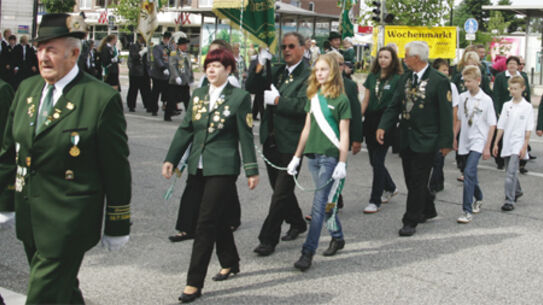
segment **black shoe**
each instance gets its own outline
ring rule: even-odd
[[[173,116],[177,116],[181,114],[181,111],[176,111],[171,115]]]
[[[337,202],[338,209],[342,209],[344,206],[344,204],[342,194],[340,194],[338,200],[338,204]]]
[[[328,249],[323,252],[323,255],[326,256],[333,256],[339,250],[344,248],[345,242],[343,239],[338,239],[332,238],[332,240],[330,242]]]
[[[501,207],[502,211],[510,211],[514,210],[514,205],[507,203],[506,203]]]
[[[514,201],[517,202],[518,199],[523,196],[523,192],[521,192],[517,194],[516,193]]]
[[[179,297],[179,298],[177,299],[183,303],[188,303],[192,302],[201,296],[201,289],[198,289],[195,293],[191,294],[187,294],[183,292]]]
[[[504,165],[503,164],[499,164],[498,166],[497,164],[497,169],[499,170],[503,170],[504,169]]]
[[[135,109],[133,108],[129,108],[129,112],[135,112]]]
[[[188,234],[184,232],[180,232],[180,234],[173,235],[168,237],[168,239],[172,242],[178,242],[190,239],[192,239],[195,237],[191,234]]]
[[[523,167],[521,167],[520,169],[519,167],[519,171],[521,174],[525,174],[529,171]]]
[[[413,226],[408,225],[404,225],[399,231],[399,236],[406,237],[414,235],[416,232],[416,228]]]
[[[299,235],[307,230],[307,229],[305,226],[303,229],[291,228],[288,231],[281,239],[283,241],[290,241],[295,240],[298,236]]]
[[[164,121],[172,121],[171,117],[166,117],[165,116]]]
[[[444,189],[444,185],[442,184],[438,185],[433,185],[430,187],[430,191],[435,194],[436,193],[442,191]]]
[[[158,115],[157,112],[152,112],[152,116],[157,116]]]
[[[274,246],[266,244],[260,244],[252,251],[258,254],[260,255],[258,256],[268,256],[272,254],[274,252],[275,248]]]
[[[534,160],[537,159],[537,156],[531,155],[529,157],[530,160]]]
[[[217,281],[223,281],[228,279],[231,274],[237,274],[240,272],[239,265],[238,266],[232,267],[230,269],[228,273],[224,274],[218,273],[213,277],[212,276],[212,280]]]
[[[303,253],[296,263],[295,261],[294,267],[302,271],[304,271],[311,267],[312,262],[312,259],[313,255],[311,254],[309,254]]]

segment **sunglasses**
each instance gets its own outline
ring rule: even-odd
[[[289,49],[293,49],[297,47],[295,44],[289,44],[287,45],[281,45],[281,49],[284,50],[288,47]]]

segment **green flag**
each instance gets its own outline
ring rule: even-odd
[[[240,29],[252,40],[258,44],[269,48],[270,52],[275,53],[277,43],[277,39],[275,29],[275,0],[214,0],[213,7],[213,11],[219,18],[229,20],[232,27]]]
[[[352,7],[355,0],[342,0],[342,3],[337,3],[339,4],[337,5],[342,7],[342,12],[340,18],[339,31],[341,32],[342,38],[343,39],[347,37],[353,37],[354,35],[354,27],[349,17],[349,13]]]

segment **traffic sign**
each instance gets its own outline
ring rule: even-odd
[[[477,32],[478,28],[478,23],[476,19],[472,18],[468,18],[465,23],[464,26],[464,30],[469,34],[474,34]]]
[[[475,40],[476,40],[476,34],[474,34],[466,33],[465,38],[465,39],[470,41]]]

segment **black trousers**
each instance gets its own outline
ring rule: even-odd
[[[168,80],[163,80],[155,78],[152,78],[152,82],[153,84],[151,92],[151,96],[149,99],[149,106],[148,110],[152,112],[158,112],[159,107],[158,104],[158,99],[160,94],[162,98],[162,102],[166,100],[168,85]]]
[[[228,205],[223,198],[228,198],[235,187],[236,176],[202,176],[200,172],[196,177],[195,181],[195,185],[203,190],[195,236],[187,279],[187,285],[202,288],[215,243],[216,245],[216,251],[220,264],[224,268],[230,268],[239,265],[239,256],[236,247],[232,230],[230,229],[224,216],[228,208]]]
[[[493,157],[497,166],[503,167],[505,163],[504,159],[500,156],[501,154],[502,149],[503,145],[503,137],[498,143],[498,152],[497,156]],[[492,140],[491,146],[492,148],[495,144],[497,133],[498,132],[495,132]]]
[[[127,105],[129,109],[136,109],[136,102],[138,91],[140,92],[142,98],[143,104],[146,109],[148,108],[148,102],[150,91],[150,81],[148,76],[135,76],[129,75],[129,87],[127,95]]]
[[[202,199],[204,190],[203,185],[200,181],[201,177],[194,175],[189,175],[187,179],[186,185],[180,201],[180,205],[175,229],[180,232],[185,232],[190,235],[195,234],[197,222],[199,215],[200,204]],[[225,212],[227,221],[229,227],[238,227],[240,223],[241,212],[240,203],[236,186],[235,185],[230,195],[228,207]]]
[[[303,216],[294,192],[295,184],[292,176],[288,175],[286,171],[279,171],[266,164],[268,176],[273,192],[270,206],[268,214],[263,224],[258,238],[261,243],[275,246],[279,241],[282,222],[285,221],[290,224],[292,228],[305,229],[307,225],[304,220]],[[280,153],[277,148],[273,140],[270,140],[265,143],[263,152],[266,158],[276,165],[282,167],[286,167],[293,157],[293,154]]]
[[[179,87],[181,88],[180,89],[178,103],[181,102],[182,102],[185,108],[185,111],[187,111],[190,100],[191,95],[190,92],[190,86],[188,85],[183,85]]]
[[[434,156],[435,152],[427,153],[421,153],[415,152],[408,148],[400,153],[406,185],[408,189],[406,211],[402,220],[404,225],[416,226],[417,224],[425,221],[427,217],[432,217],[437,215],[434,202],[434,197],[430,192],[428,188],[428,183],[431,169],[433,164]]]

